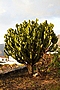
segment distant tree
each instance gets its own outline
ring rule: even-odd
[[[4,53],[5,51],[6,55],[11,56],[15,59],[20,63],[23,63],[31,66],[32,74],[33,74],[34,69],[33,71],[34,64],[40,60],[41,57],[42,59],[43,54],[49,51],[53,51],[55,50],[57,45],[56,46],[57,40],[58,40],[56,35],[55,34],[53,30],[54,25],[52,23],[48,24],[47,21],[47,20],[44,22],[39,24],[38,21],[38,20],[37,18],[34,22],[33,19],[31,22],[30,19],[27,23],[27,21],[25,21],[19,25],[17,23],[16,25],[16,29],[13,29],[11,28],[7,30],[7,35],[6,33],[4,37],[5,39],[5,46]]]

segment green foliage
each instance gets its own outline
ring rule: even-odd
[[[60,48],[58,48],[57,53],[53,54],[53,56],[52,65],[57,68],[60,68]]]
[[[54,69],[57,76],[60,76],[60,48],[58,48],[57,53],[54,53],[53,56],[52,61],[50,65],[50,68]]]
[[[58,48],[57,53],[53,54],[53,59],[51,65],[52,63],[52,67],[53,66],[56,68],[60,69],[60,48]]]
[[[5,51],[4,49],[5,53],[9,56],[12,56],[14,58],[19,62],[27,64],[26,63],[26,62],[33,67],[34,64],[39,61],[39,60],[43,55],[45,53],[48,51],[53,51],[56,47],[57,38],[54,32],[53,33],[53,29],[54,25],[52,23],[48,24],[47,21],[47,20],[44,22],[39,24],[38,21],[38,20],[37,18],[34,22],[33,19],[31,22],[30,19],[27,23],[27,21],[25,21],[19,25],[17,24],[16,23],[16,28],[15,30],[11,28],[7,30],[7,35],[6,33],[4,37],[5,39]]]

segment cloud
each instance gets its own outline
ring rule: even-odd
[[[57,31],[57,27],[59,31],[58,23],[59,25],[59,21],[58,21],[60,18],[60,0],[0,0],[0,30],[2,30],[2,33],[1,31],[0,36],[2,34],[3,35],[6,31],[7,29],[11,27],[14,28],[15,24],[18,23],[25,21],[23,20],[34,19],[35,20],[37,18],[42,20],[40,21],[44,21],[46,19],[51,21],[49,22],[53,22],[54,25],[55,23],[55,26],[56,30],[54,31]],[[55,18],[59,18],[57,20]],[[55,22],[57,21],[57,24]],[[53,21],[54,19],[54,22]]]
[[[5,11],[1,6],[0,9],[0,14],[4,13]]]
[[[34,1],[30,0],[19,0],[21,1],[17,0],[12,0],[13,5],[12,9],[13,9],[13,12],[11,14],[12,17],[18,17],[20,15],[19,19],[21,19],[20,17],[24,18],[22,19],[26,18],[26,19],[29,18],[34,18],[32,17],[36,18],[34,17],[43,18],[46,17],[44,18],[49,17],[47,18],[56,17],[60,17],[60,0],[55,0],[57,1],[53,0],[54,1],[50,0],[41,0],[43,1],[37,0],[32,0]],[[13,7],[14,7],[15,8],[13,8]]]
[[[41,0],[43,1],[39,0],[5,0],[7,1],[2,0],[3,4],[2,7],[3,5],[4,9],[2,9],[6,11],[2,14],[4,15],[0,15],[0,20],[2,20],[2,23],[4,19],[6,21],[6,25],[9,21],[10,22],[12,23],[14,20],[15,22],[19,21],[17,22],[22,21],[25,19],[29,19],[40,18],[44,18],[48,17],[46,18],[60,17],[60,0]]]

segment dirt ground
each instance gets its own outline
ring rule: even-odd
[[[28,74],[27,69],[26,68],[20,69],[16,69],[20,67],[21,66],[11,65],[5,65],[1,66],[0,64],[0,90],[60,90],[60,67],[59,69],[57,68],[51,67],[53,68],[48,68],[47,65],[49,66],[51,62],[51,57],[48,57],[48,55],[43,57],[45,58],[45,59],[43,63],[39,62],[36,67],[39,68],[39,66],[41,70],[42,67],[40,66],[43,66],[43,71],[47,66],[48,70],[47,68],[48,73],[43,74],[40,76],[41,75],[34,76],[36,77],[29,75]],[[10,70],[14,70],[15,71],[13,71]],[[11,72],[10,72],[8,71],[12,71]],[[7,72],[9,73],[6,73]]]
[[[7,73],[3,75],[0,75],[0,90],[60,90],[60,77],[58,77],[55,75],[47,74],[46,77],[42,76],[44,77],[40,77],[39,75],[35,77],[29,76],[27,72],[22,70],[23,71],[19,70],[18,71],[14,71]]]

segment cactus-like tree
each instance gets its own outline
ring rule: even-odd
[[[16,25],[16,29],[13,29],[11,28],[7,30],[7,35],[6,33],[4,37],[5,39],[5,46],[4,53],[5,51],[6,55],[11,56],[19,62],[22,63],[29,65],[28,64],[31,66],[32,70],[32,75],[33,73],[33,68],[34,64],[40,60],[41,57],[42,59],[43,54],[47,52],[48,51],[52,51],[56,49],[57,37],[53,30],[54,25],[52,23],[48,24],[47,21],[47,20],[44,22],[39,24],[38,21],[38,20],[37,18],[34,22],[33,19],[31,22],[30,19],[27,23],[27,21],[25,21],[19,25],[17,23]]]

